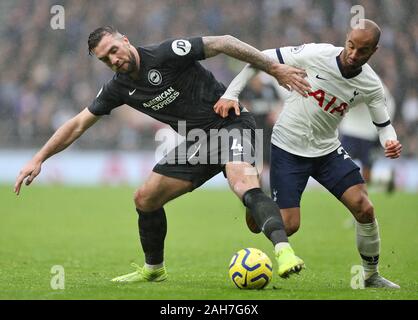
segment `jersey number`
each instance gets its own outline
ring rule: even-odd
[[[235,151],[242,152],[243,149],[242,145],[237,142],[237,139],[233,139],[233,141],[232,145],[231,150]]]
[[[338,148],[337,152],[339,155],[343,155],[344,156],[344,160],[348,158],[351,158],[348,153],[344,150],[342,146]]]

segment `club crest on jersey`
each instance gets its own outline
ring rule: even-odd
[[[302,45],[294,47],[292,47],[290,51],[292,52],[290,53],[296,54],[302,51],[305,46],[305,44],[302,44]]]
[[[176,40],[172,42],[172,49],[176,55],[183,56],[189,53],[191,49],[191,44],[188,40],[184,40],[180,39],[181,40]]]
[[[353,103],[355,98],[360,94],[357,90],[358,89],[354,90],[353,97],[348,101],[351,103]]]
[[[161,84],[162,80],[162,78],[161,74],[158,70],[152,69],[148,72],[148,81],[153,85],[157,85]]]

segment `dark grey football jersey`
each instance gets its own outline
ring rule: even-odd
[[[171,126],[174,130],[178,131],[178,121],[186,121],[187,132],[192,129],[199,128],[206,131],[212,128],[220,128],[227,120],[222,118],[213,111],[213,106],[226,90],[225,86],[216,80],[212,73],[205,69],[198,61],[205,59],[203,47],[203,42],[201,36],[196,38],[167,40],[157,45],[137,48],[140,58],[139,79],[134,80],[125,74],[116,73],[112,79],[102,87],[94,101],[89,107],[90,112],[96,115],[110,114],[113,109],[124,104],[129,106]]]

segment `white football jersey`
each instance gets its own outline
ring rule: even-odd
[[[344,135],[374,142],[378,139],[378,133],[376,129],[375,125],[373,125],[369,111],[366,105],[364,103],[357,106],[353,109],[351,109],[342,121],[339,127],[339,131],[340,135]],[[383,82],[386,101],[386,105],[391,119],[394,115],[396,107],[394,98],[387,88]]]
[[[308,98],[304,97],[293,91],[286,100],[283,110],[273,128],[272,143],[277,146],[293,154],[306,157],[318,157],[328,154],[338,148],[340,144],[338,137],[338,126],[347,112],[352,108],[365,103],[369,110],[372,121],[376,124],[383,124],[389,121],[384,92],[381,80],[368,64],[363,65],[361,73],[351,78],[345,78],[341,73],[337,58],[342,51],[343,47],[336,47],[330,44],[318,44],[313,43],[294,47],[284,47],[275,50],[278,59],[281,63],[305,69],[308,76],[307,79],[313,89]],[[271,56],[271,50],[264,51]]]

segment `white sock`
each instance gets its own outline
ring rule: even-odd
[[[151,265],[146,263],[144,264],[145,268],[152,270],[155,270],[160,268],[164,266],[164,262],[161,263],[156,265]]]
[[[367,223],[363,224],[356,221],[356,241],[358,250],[362,258],[362,264],[364,269],[364,273],[365,279],[369,278],[374,273],[378,272],[378,265],[380,250],[380,242],[379,229],[378,224],[376,219],[371,223]]]
[[[290,247],[290,244],[287,242],[280,242],[281,243],[277,243],[275,246],[275,253],[277,254],[279,251],[283,249],[283,248]]]

